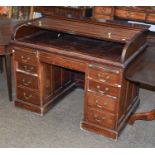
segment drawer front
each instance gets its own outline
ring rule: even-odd
[[[155,14],[152,14],[150,13],[147,18],[147,22],[155,22]]]
[[[16,72],[17,86],[23,86],[27,87],[31,89],[35,89],[38,90],[38,77],[33,76],[24,74],[19,72]]]
[[[40,61],[44,62],[45,60],[46,64],[48,62],[53,64],[54,65],[70,69],[78,71],[85,72],[86,68],[86,63],[81,61],[78,61],[74,59],[70,59],[66,57],[54,55],[55,54],[51,54],[43,53],[44,52],[40,53]]]
[[[17,70],[20,70],[28,73],[37,74],[38,72],[38,67],[36,66],[34,66],[22,63],[21,64],[19,61]]]
[[[111,15],[112,13],[112,7],[95,7],[95,13],[100,14]]]
[[[23,51],[16,51],[15,54],[15,60],[19,62],[24,63],[31,65],[37,65],[37,61],[38,63],[37,58],[37,57],[35,53],[31,53]]]
[[[40,105],[40,101],[39,94],[25,88],[23,88],[17,87],[17,99],[30,103],[34,104],[35,105]]]
[[[107,110],[113,113],[117,112],[116,111],[116,108],[117,100],[106,96],[104,95],[99,95],[95,93],[89,92],[88,91],[87,96],[88,100],[87,101],[88,106],[89,106],[96,109],[101,110]]]
[[[116,123],[115,118],[115,116],[111,114],[104,112],[99,111],[89,108],[88,108],[86,112],[86,119],[87,121],[95,124],[100,126],[107,127],[113,129],[115,128],[115,121]]]
[[[114,85],[112,84],[119,85],[121,83],[120,76],[120,74],[115,73],[115,70],[114,72],[106,70],[107,69],[97,69],[89,68],[88,76],[93,79],[103,82],[108,83]]]
[[[115,15],[119,17],[122,17],[128,19],[134,19],[137,20],[135,19],[139,20],[137,19],[141,20],[145,20],[145,13],[141,12],[134,12],[126,10],[116,9]]]
[[[91,80],[90,79],[88,83],[89,83],[88,89],[89,91],[93,91],[97,93],[101,93],[107,95],[113,96],[114,97],[118,97],[120,92],[120,88],[116,87],[113,87],[109,85],[102,83]]]

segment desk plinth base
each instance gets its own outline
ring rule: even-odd
[[[51,105],[49,103],[49,105],[42,107],[44,108],[37,106],[36,106],[32,104],[27,103],[19,101],[15,101],[15,106],[20,108],[28,110],[36,113],[42,116],[50,109]]]
[[[83,121],[81,124],[81,128],[85,130],[89,130],[88,131],[96,133],[101,135],[106,136],[113,139],[117,139],[118,137],[118,132],[116,132],[116,131],[105,128],[103,128],[94,124],[93,124]]]

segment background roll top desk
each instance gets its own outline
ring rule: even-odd
[[[85,94],[84,101],[84,117],[81,123],[82,128],[90,131],[116,139],[123,128],[126,124],[132,112],[135,110],[139,103],[139,91],[137,85],[125,79],[125,72],[132,61],[142,53],[147,45],[145,39],[146,39],[145,35],[147,31],[146,27],[132,25],[123,25],[105,22],[101,23],[88,20],[83,20],[69,19],[62,17],[44,17],[39,19],[30,21],[17,27],[10,47],[13,53],[14,65],[14,70],[16,82],[16,96],[15,105],[38,113],[42,115],[53,106],[57,99],[69,91],[72,87],[76,86],[75,72],[82,72],[85,80],[84,85]]]

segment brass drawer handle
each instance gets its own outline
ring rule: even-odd
[[[24,56],[21,56],[22,61],[26,63],[27,62],[30,60],[30,57],[25,58]]]
[[[31,96],[33,95],[26,96],[28,95],[24,92],[23,94],[25,99],[28,100],[33,97]]]
[[[23,84],[23,85],[28,86],[33,82],[31,81],[27,81],[24,79],[22,80]]]
[[[111,38],[111,32],[108,32],[108,38]]]
[[[15,49],[12,49],[12,53],[15,53]]]
[[[38,21],[38,25],[41,26],[42,26],[42,21]]]
[[[97,90],[100,90],[100,86],[98,85],[96,86]]]
[[[34,67],[27,68],[29,67],[25,65],[23,66],[25,71],[28,72],[32,72],[34,69]]]
[[[110,76],[108,75],[103,78],[102,78],[100,73],[97,73],[98,79],[103,82],[105,82],[110,79]]]
[[[104,102],[103,105],[106,106],[108,105],[108,102]]]
[[[110,89],[106,87],[104,90],[105,91],[101,91],[100,88],[102,88],[98,85],[96,86],[97,92],[101,92],[104,93],[104,94],[108,92]]]
[[[102,108],[102,106],[98,104],[100,103],[98,102],[100,101],[96,100],[96,105],[98,108]]]
[[[104,107],[100,105],[98,100],[96,100],[96,105],[98,108],[102,108]],[[104,102],[103,104],[104,106],[108,105],[108,102]]]
[[[100,123],[100,122],[104,121],[106,117],[105,116],[101,117],[99,117],[95,114],[93,114],[93,116],[96,122]]]

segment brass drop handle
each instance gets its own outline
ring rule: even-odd
[[[29,86],[32,82],[33,81],[26,81],[24,78],[22,81],[25,86]]]
[[[104,93],[104,94],[108,92],[109,90],[110,89],[106,87],[103,92],[102,90],[101,92],[100,87],[101,88],[98,84],[96,87],[98,92],[100,92]]]
[[[98,99],[97,101],[96,99],[96,106],[99,108],[103,108],[99,103]],[[103,104],[104,106],[108,105],[108,102],[104,102]]]
[[[108,38],[111,38],[111,32],[108,32]]]
[[[41,26],[42,26],[42,21],[38,21],[38,25]]]
[[[98,102],[100,101],[96,100],[96,105],[98,108],[102,108],[102,106],[98,104],[100,103]]]
[[[101,75],[99,72],[97,75],[99,80],[104,81],[102,82],[106,82],[109,78],[110,80],[110,76],[108,75],[103,78],[102,80]]]
[[[30,67],[28,70],[28,66],[25,65],[23,66],[25,71],[29,72],[33,72],[31,71],[35,68],[34,67]]]
[[[25,58],[24,56],[21,56],[22,61],[26,63],[26,61],[27,63],[29,59],[30,61],[30,57]]]
[[[101,117],[99,117],[95,114],[93,114],[93,116],[96,122],[100,123],[101,122],[104,120],[105,120],[106,117],[105,116]]]
[[[104,102],[104,104],[103,102],[104,106],[108,105],[108,102]]]
[[[100,90],[100,86],[98,84],[96,87],[98,91]]]
[[[15,49],[12,49],[12,53],[15,53]]]
[[[104,91],[104,93],[107,93],[109,90],[110,89],[106,87]]]
[[[25,99],[28,100],[33,97],[31,96],[33,95],[26,96],[28,95],[24,92],[23,94]]]

